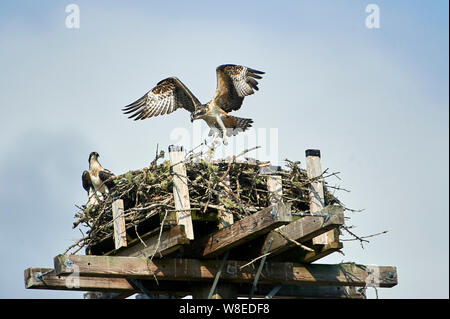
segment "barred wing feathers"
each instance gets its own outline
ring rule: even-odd
[[[266,73],[240,65],[227,64],[225,65],[221,65],[216,68],[217,80],[217,86],[215,94],[213,98],[214,103],[220,107],[226,112],[234,111],[240,109],[243,101],[244,97],[253,94],[254,90],[258,90],[258,83],[255,79],[262,79],[260,75]]]
[[[82,174],[82,184],[84,189],[88,192],[91,187],[93,187],[90,177],[90,176],[89,172],[85,170]]]
[[[134,118],[134,120],[142,120],[148,118],[171,113],[179,108],[183,108],[192,113],[200,103],[199,101],[185,85],[176,77],[170,77],[158,82],[156,86],[148,92],[141,98],[123,108],[122,111],[126,114],[134,113],[129,116],[129,118]]]

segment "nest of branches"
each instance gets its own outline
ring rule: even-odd
[[[77,206],[79,210],[75,216],[74,228],[82,224],[88,228],[87,234],[75,244],[68,248],[66,252],[77,247],[76,252],[86,245],[94,245],[113,233],[112,202],[117,199],[122,199],[124,203],[124,212],[127,228],[136,227],[147,220],[159,215],[162,221],[171,212],[175,211],[173,196],[173,176],[170,161],[157,162],[165,156],[162,151],[148,167],[113,177],[115,186],[105,198],[100,200],[98,205],[89,207],[85,205]],[[238,160],[235,156],[229,160],[210,161],[188,157],[185,162],[188,180],[191,209],[201,218],[201,214],[209,215],[217,214],[218,210],[226,210],[233,213],[234,219],[239,219],[261,210],[270,205],[269,194],[267,187],[267,176],[260,174],[260,168],[271,164],[252,159]],[[284,168],[277,172],[282,177],[283,193],[283,202],[291,204],[291,212],[307,213],[309,209],[309,184],[314,180],[308,179],[306,171],[300,167],[300,162],[294,162],[286,159]],[[332,194],[325,179],[338,173],[327,174],[326,170],[319,178],[324,178],[325,205],[342,205],[338,199]]]

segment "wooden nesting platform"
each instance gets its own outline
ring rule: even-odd
[[[132,237],[127,231],[122,200],[118,199],[112,205],[114,229],[114,235],[87,249],[87,255],[59,255],[54,257],[54,269],[31,268],[25,269],[25,287],[31,289],[51,289],[89,291],[85,298],[123,298],[136,293],[144,293],[150,296],[160,294],[170,294],[177,297],[192,295],[196,298],[277,297],[284,298],[364,298],[364,294],[355,287],[394,287],[397,283],[397,272],[394,266],[368,266],[351,263],[334,265],[310,264],[344,247],[339,240],[339,227],[345,224],[342,206],[331,205],[324,207],[323,181],[321,177],[320,152],[316,150],[307,150],[306,158],[308,176],[312,181],[310,187],[310,212],[294,217],[289,204],[282,201],[283,186],[278,167],[265,166],[260,169],[260,174],[266,178],[271,205],[261,210],[237,220],[227,210],[218,208],[218,215],[201,219],[197,222],[189,202],[189,189],[182,147],[170,146],[169,152],[173,176],[173,194],[176,211],[171,222],[155,228],[153,224],[141,225],[140,233],[144,235]],[[209,218],[212,225],[205,226]],[[225,178],[221,183],[228,183]]]

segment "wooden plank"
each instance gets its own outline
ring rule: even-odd
[[[270,232],[266,237],[264,244],[262,244],[258,254],[262,254],[270,238],[273,238],[270,250],[271,254],[268,258],[271,258],[284,252],[292,248],[297,247],[296,243],[288,239],[291,239],[299,243],[304,243],[309,240],[332,229],[338,228],[344,224],[343,208],[340,206],[328,206],[318,212],[318,214],[330,216],[326,222],[324,217],[314,216],[305,216],[277,229]]]
[[[127,246],[129,247],[114,251],[111,255],[120,256],[143,257],[151,257],[153,254],[156,259],[167,255],[179,249],[184,245],[189,244],[190,241],[187,237],[184,230],[184,225],[176,225],[167,230],[164,230],[161,234],[159,238],[160,230],[158,229],[141,237],[141,239],[137,238]]]
[[[122,247],[127,247],[126,228],[124,214],[124,204],[122,199],[118,199],[112,202],[112,212],[113,218],[114,236],[115,248],[118,249]]]
[[[320,150],[308,149],[306,152],[306,161],[307,175],[309,179],[318,178],[310,183],[310,213],[316,213],[322,209],[323,209],[325,203],[324,200],[324,190],[323,186],[324,182],[322,177],[317,178],[322,175],[322,169],[320,160],[321,158]],[[320,244],[324,245],[329,244],[333,242],[337,242],[338,239],[334,230],[331,230],[321,235],[320,235],[313,239],[313,244]]]
[[[310,213],[316,213],[321,210],[324,206],[324,199],[323,180],[324,179],[320,178],[310,183],[310,191],[309,195],[310,199]],[[306,163],[307,175],[309,179],[316,178],[322,174],[322,171],[320,159],[320,151],[308,149],[306,152]],[[328,242],[327,235],[321,235],[314,239],[313,240],[313,244],[325,244]]]
[[[76,288],[68,288],[65,281],[67,277],[55,275],[54,273],[44,276],[44,282],[36,280],[35,276],[38,272],[43,273],[51,269],[48,268],[28,268],[25,272],[25,287],[28,289],[40,289],[76,291],[88,291],[94,289],[102,289],[102,291],[88,292],[83,297],[87,299],[118,299],[125,298],[139,292],[135,290],[124,278],[80,277],[80,286]],[[274,298],[286,297],[303,298],[350,298],[361,299],[365,297],[355,291],[354,287],[328,286],[296,285],[288,285],[281,288]],[[154,280],[150,281],[145,280],[145,286],[153,293],[157,293],[174,292],[181,296],[195,293],[197,298],[207,298],[197,293],[206,287],[210,284],[200,282],[193,283],[189,285],[180,285],[180,282],[172,281],[162,281],[157,284]],[[218,296],[215,298],[234,298],[237,290],[237,296],[243,297],[247,297],[251,283],[230,283],[218,287]],[[273,287],[273,285],[261,285],[260,283],[254,297],[265,297]]]
[[[194,240],[194,234],[192,220],[191,216],[188,183],[186,172],[185,162],[184,164],[185,156],[184,151],[182,146],[177,146],[171,145],[169,148],[169,154],[171,166],[173,174],[173,189],[174,201],[176,212],[177,225],[184,225],[187,238]]]
[[[91,277],[79,277],[77,281],[77,285],[68,285],[66,281],[67,277],[58,275],[53,272],[44,276],[42,282],[35,277],[39,273],[43,273],[51,269],[48,268],[29,268],[25,270],[24,278],[25,276],[25,289],[44,289],[61,290],[84,291],[89,291],[93,290],[97,291],[120,292],[134,292],[134,290],[125,278],[113,278]]]
[[[266,183],[269,194],[269,201],[272,205],[282,201],[282,179],[280,174],[281,170],[281,166],[276,166],[268,165],[266,166],[261,166],[259,169],[259,174],[263,176],[267,176]]]
[[[290,212],[290,205],[280,203],[276,205],[268,207],[256,213],[250,215],[236,222],[229,227],[219,230],[212,234],[206,236],[192,243],[190,250],[185,252],[187,255],[205,258],[211,258],[217,256],[234,247],[238,246],[278,227],[289,223],[292,219]]]
[[[206,260],[173,258],[165,258],[151,261],[147,258],[131,257],[95,256],[74,255],[59,255],[54,258],[55,275],[71,275],[74,265],[76,265],[80,276],[116,278],[130,278],[152,280],[156,278],[160,281],[170,280],[177,281],[212,281],[220,268],[221,260]],[[298,263],[286,262],[266,262],[259,281],[260,284],[308,284],[338,286],[365,286],[368,277],[373,278],[379,287],[391,287],[397,285],[397,273],[395,267],[388,266],[369,266],[354,264],[339,264],[335,265],[313,264],[306,265]],[[247,262],[243,261],[230,261],[226,262],[226,270],[221,277],[221,282],[239,282],[246,283],[251,282],[255,275],[256,271],[254,267],[248,266],[243,267]]]
[[[282,202],[282,193],[283,195],[282,186],[282,177],[279,175],[271,175],[267,177],[267,189],[269,193],[269,201],[271,204],[275,204],[281,202]]]
[[[41,289],[56,290],[79,291],[90,291],[84,294],[84,299],[123,299],[140,292],[134,289],[125,278],[117,278],[95,277],[85,276],[79,277],[78,284],[76,287],[68,287],[66,281],[67,277],[57,275],[53,272],[44,276],[44,281],[40,281],[36,279],[36,275],[51,270],[50,268],[27,268],[24,273],[26,289]],[[155,281],[150,281],[148,286],[150,286],[153,293],[175,292],[179,296],[183,297],[190,293],[190,286],[180,286],[179,282],[169,283],[168,285],[163,282],[160,284],[156,284]]]

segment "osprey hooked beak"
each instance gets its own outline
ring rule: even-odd
[[[206,109],[202,108],[198,109],[192,113],[191,114],[191,122],[195,121],[193,120],[201,119],[202,116],[206,114]]]

